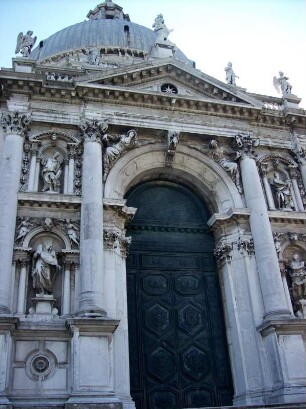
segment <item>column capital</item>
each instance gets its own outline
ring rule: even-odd
[[[268,172],[269,164],[265,162],[261,162],[259,165],[260,171],[262,175],[263,176],[267,176]]]
[[[39,141],[31,141],[30,144],[29,149],[30,147],[31,154],[37,156],[41,142]]]
[[[15,112],[11,112],[3,113],[1,117],[1,124],[4,131],[8,134],[8,133],[12,133],[17,134],[23,137],[25,136],[29,129],[30,124],[31,120],[31,114],[29,113],[20,113],[17,111],[13,111]]]
[[[247,156],[253,158],[255,149],[257,147],[260,145],[260,140],[259,138],[255,138],[249,133],[239,133],[233,137],[232,143],[233,147],[235,150],[240,152],[242,157]]]
[[[231,262],[232,256],[233,247],[233,243],[231,243],[231,244],[221,240],[214,250],[214,256],[215,256],[218,263],[222,264],[226,262]]]
[[[108,128],[108,124],[107,120],[99,121],[96,119],[84,119],[86,118],[82,119],[79,126],[81,130],[82,135],[84,142],[100,142],[101,144],[101,138],[107,130]]]

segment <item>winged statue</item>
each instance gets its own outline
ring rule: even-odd
[[[289,78],[285,76],[283,72],[280,71],[279,73],[279,77],[274,76],[273,80],[273,84],[278,93],[287,94],[291,94],[292,87],[289,82],[288,83]]]
[[[24,36],[23,32],[20,32],[17,38],[17,43],[16,47],[15,54],[18,54],[20,52],[23,56],[24,57],[29,57],[29,56],[34,45],[37,39],[37,37],[32,37],[33,33],[32,31],[27,31],[27,32]]]

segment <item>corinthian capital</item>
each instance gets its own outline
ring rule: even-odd
[[[79,126],[81,130],[83,138],[84,138],[84,142],[101,142],[101,138],[104,134],[108,128],[108,124],[107,120],[99,121],[95,119],[83,119],[81,122]]]
[[[3,112],[1,119],[1,123],[2,127],[6,133],[12,133],[17,134],[24,137],[29,129],[29,126],[31,121],[31,117],[30,114],[22,114],[17,111],[14,112],[4,113]]]
[[[259,146],[260,144],[260,139],[258,138],[254,138],[248,133],[239,133],[235,136],[234,136],[232,144],[233,144],[233,148],[237,151],[238,151],[243,155],[251,156],[254,154],[255,148]]]

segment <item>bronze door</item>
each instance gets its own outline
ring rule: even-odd
[[[127,279],[129,330],[131,394],[136,403],[137,409],[172,409],[211,406],[232,405],[232,384],[228,358],[221,299],[213,254],[214,240],[207,227],[208,213],[202,202],[186,187],[168,182],[151,182],[142,185],[131,191],[127,197],[127,205],[139,208],[126,234],[132,236],[132,243],[127,261]]]

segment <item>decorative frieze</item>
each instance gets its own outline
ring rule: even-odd
[[[80,223],[78,220],[64,219],[59,219],[47,217],[48,218],[22,217],[23,218],[18,217],[17,220],[15,236],[15,244],[18,248],[23,246],[23,242],[26,237],[30,232],[38,227],[42,228],[44,231],[49,232],[57,229],[63,232],[69,239],[71,245],[71,249],[79,250],[79,245]]]

